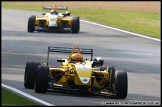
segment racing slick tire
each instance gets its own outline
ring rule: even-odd
[[[30,18],[29,16],[28,23],[28,32],[34,32],[35,28],[35,24],[36,16],[31,16]]]
[[[38,69],[36,73],[36,77],[34,86],[36,86],[34,88],[36,93],[45,93],[47,89],[48,85],[49,77],[48,79],[49,73],[49,67],[40,65],[39,64]]]
[[[80,29],[80,22],[79,17],[72,17],[72,26],[71,27],[72,33],[78,33]]]
[[[126,98],[127,94],[128,85],[127,74],[125,71],[116,71],[115,74],[115,87],[117,94],[116,92],[116,97],[120,99],[122,99]]]
[[[28,89],[34,89],[34,85],[35,75],[39,64],[40,65],[42,64],[40,62],[27,62],[26,65],[24,79],[24,87]]]

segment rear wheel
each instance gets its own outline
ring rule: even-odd
[[[126,72],[122,71],[116,71],[115,74],[115,87],[117,94],[116,93],[117,97],[118,98],[122,99],[126,98],[127,94],[128,85],[127,74]]]
[[[73,17],[72,20],[72,26],[71,27],[72,33],[78,33],[80,29],[80,22],[79,17]]]
[[[47,89],[48,85],[48,83],[49,77],[48,79],[49,73],[49,67],[40,65],[39,64],[38,69],[36,73],[35,85],[34,89],[35,87],[35,92],[38,93],[45,93]]]
[[[34,83],[36,71],[38,67],[38,65],[42,65],[41,64],[40,62],[27,62],[26,65],[24,79],[24,87],[30,89],[34,89]]]
[[[35,28],[35,23],[36,17],[35,16],[31,16],[30,18],[29,16],[28,23],[28,32],[34,32]]]

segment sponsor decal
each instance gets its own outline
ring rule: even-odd
[[[57,23],[55,22],[50,22],[49,26],[57,26]]]
[[[87,83],[89,82],[90,78],[82,77],[80,77],[81,81],[86,84]]]

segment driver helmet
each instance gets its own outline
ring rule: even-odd
[[[69,16],[70,16],[71,13],[68,11],[66,11],[66,15]]]
[[[52,9],[51,12],[51,14],[56,14],[57,16],[58,12],[56,9]]]
[[[79,53],[75,53],[70,56],[71,61],[78,62],[82,62],[83,60],[83,56]]]

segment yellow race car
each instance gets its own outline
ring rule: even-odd
[[[58,10],[68,10],[68,7],[62,7],[50,6],[52,7],[43,6],[43,9],[46,10],[51,10],[50,12],[42,13],[43,17],[39,17],[36,15],[31,15],[33,16],[29,17],[28,22],[28,28],[27,26],[28,32],[40,31],[55,32],[60,31],[58,32],[67,31],[74,33],[78,33],[80,29],[80,20],[79,16],[75,16],[71,17],[70,15],[72,14],[68,11],[67,11],[63,14],[64,13],[59,13]]]
[[[118,98],[123,99],[127,97],[127,90],[128,86],[127,73],[124,71],[115,71],[115,67],[103,67],[104,60],[102,58],[98,57],[93,60],[93,49],[87,49],[81,48],[78,46],[72,47],[74,48],[60,47],[53,47],[49,46],[48,48],[47,63],[44,63],[42,66],[40,62],[27,62],[26,65],[24,79],[24,84],[25,88],[30,89],[34,89],[36,93],[44,93],[50,89],[54,90],[58,89],[70,91],[74,91],[87,92],[92,93],[96,95],[101,95],[105,96]],[[64,59],[57,59],[57,62],[61,64],[60,65],[59,67],[53,66],[49,67],[49,53],[52,52],[71,53],[68,58]],[[87,54],[91,55],[89,59],[85,58],[83,58],[83,54]]]

